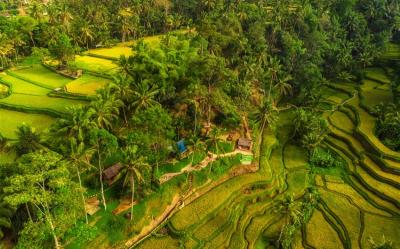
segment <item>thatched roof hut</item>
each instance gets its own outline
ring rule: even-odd
[[[114,181],[115,179],[119,174],[123,167],[124,166],[120,163],[118,163],[104,170],[102,176],[104,181],[105,180],[110,186]]]
[[[238,149],[243,150],[251,150],[252,146],[252,140],[245,138],[239,138],[237,144]]]

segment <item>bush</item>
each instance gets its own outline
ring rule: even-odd
[[[376,127],[376,133],[380,140],[388,147],[396,151],[400,151],[400,112],[399,110],[400,106],[396,106],[395,104],[386,105],[382,104],[376,107],[374,111],[378,116],[378,119]]]
[[[294,121],[295,125],[294,135],[296,140],[305,148],[311,151],[319,145],[325,138],[328,134],[329,130],[327,120],[323,119],[321,115],[312,111],[300,108],[296,112],[296,116]]]
[[[341,158],[335,154],[328,150],[320,147],[319,147],[310,152],[309,157],[309,162],[312,166],[325,168],[336,167],[340,167],[344,164]]]

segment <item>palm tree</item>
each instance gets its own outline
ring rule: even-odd
[[[272,208],[273,212],[283,215],[284,219],[284,224],[281,230],[279,241],[281,245],[284,245],[284,248],[290,248],[290,244],[292,243],[292,236],[291,230],[286,230],[292,225],[296,227],[301,224],[303,219],[303,215],[301,211],[301,203],[295,201],[294,197],[291,195],[286,195],[281,199],[275,200]],[[288,233],[285,233],[285,229]],[[288,234],[290,236],[284,236]]]
[[[135,181],[139,183],[139,184],[145,181],[145,175],[150,169],[149,165],[144,157],[138,155],[136,146],[129,146],[124,149],[125,163],[125,167],[126,175],[125,173],[124,187],[129,181],[131,188],[131,215],[130,219],[133,220],[133,207],[135,191]]]
[[[94,39],[94,34],[93,29],[92,31],[93,26],[86,22],[80,27],[80,38],[82,42],[82,43],[86,45],[87,50],[89,50],[89,45]]]
[[[111,88],[107,88],[99,91],[96,101],[91,102],[90,108],[93,112],[94,120],[98,127],[107,129],[111,129],[113,125],[113,121],[117,120],[119,112],[119,107],[123,105],[123,102],[115,97],[115,95],[111,93]]]
[[[67,112],[64,116],[56,121],[50,128],[50,136],[52,140],[48,142],[59,144],[65,144],[66,140],[73,137],[77,139],[78,146],[82,146],[81,143],[83,143],[88,132],[92,128],[96,127],[96,124],[93,118],[94,114],[93,110],[89,108],[81,106],[73,106],[67,108]]]
[[[114,82],[109,85],[110,89],[115,91],[115,94],[123,103],[121,107],[122,108],[122,112],[124,116],[124,120],[126,125],[128,124],[128,120],[126,106],[132,101],[133,95],[133,91],[131,87],[132,86],[132,82],[124,75],[118,74],[118,75],[114,76],[113,81]]]
[[[33,152],[40,149],[44,149],[45,148],[41,143],[41,135],[33,128],[29,125],[24,123],[22,125],[17,127],[16,136],[17,134],[17,139],[12,141],[10,141],[9,147],[13,149],[17,152],[17,154],[21,155]]]
[[[15,49],[11,40],[4,34],[1,34],[0,32],[0,56],[1,66],[3,69],[8,66],[9,61],[9,57],[14,53]]]
[[[292,93],[292,85],[288,82],[291,81],[293,78],[289,75],[288,75],[284,77],[278,77],[278,78],[274,86],[274,88],[278,91],[279,97],[278,95],[278,100],[277,102],[284,96],[288,95]]]
[[[223,131],[223,129],[216,127],[215,128],[214,127],[208,135],[205,143],[207,146],[207,150],[210,150],[211,148],[215,148],[217,156],[219,156],[221,147],[219,142],[221,141],[220,136],[222,135]]]
[[[271,94],[274,83],[278,81],[278,77],[280,73],[281,75],[282,70],[282,66],[278,58],[274,57],[269,57],[268,61],[268,65],[267,74],[269,78],[269,82],[268,101],[272,100],[271,99]]]
[[[160,103],[155,100],[159,92],[159,88],[158,90],[155,86],[149,86],[149,84],[142,82],[141,84],[137,84],[135,88],[133,93],[134,97],[134,101],[130,106],[134,108],[134,112],[137,113],[139,110],[144,109],[151,106],[157,105]]]
[[[86,224],[88,224],[88,215],[86,209],[86,203],[84,193],[84,188],[82,184],[81,174],[82,168],[85,169],[93,167],[89,162],[91,157],[94,152],[94,150],[84,148],[86,147],[83,142],[79,143],[75,137],[71,137],[69,140],[70,144],[70,149],[68,157],[72,163],[77,174],[80,190],[81,200],[82,200],[85,217]]]
[[[277,111],[269,100],[264,100],[263,102],[254,113],[252,113],[253,118],[258,126],[259,126],[259,144],[261,144],[261,140],[264,130],[267,125],[272,125],[276,122],[278,117],[277,115]]]

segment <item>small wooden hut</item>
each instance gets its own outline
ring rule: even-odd
[[[120,163],[118,163],[104,170],[102,176],[104,181],[105,181],[109,184],[107,185],[111,185],[114,183],[123,167],[124,166]]]
[[[252,147],[252,140],[245,138],[239,138],[237,142],[237,148],[240,150],[250,151]]]

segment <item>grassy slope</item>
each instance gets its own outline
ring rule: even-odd
[[[8,138],[15,138],[15,128],[25,122],[38,130],[42,130],[48,127],[54,120],[54,119],[46,115],[36,114],[31,114],[19,112],[0,109],[0,115],[1,119],[0,126],[0,133],[4,136]]]
[[[98,89],[102,88],[110,82],[110,80],[108,79],[103,78],[94,76],[87,74],[85,74],[78,79],[77,79],[70,82],[66,85],[66,91],[72,93],[87,95],[94,95]]]
[[[53,88],[58,88],[62,87],[71,81],[71,79],[62,76],[46,68],[40,64],[35,64],[28,68],[16,70],[11,71],[17,75],[21,77],[47,86]]]

